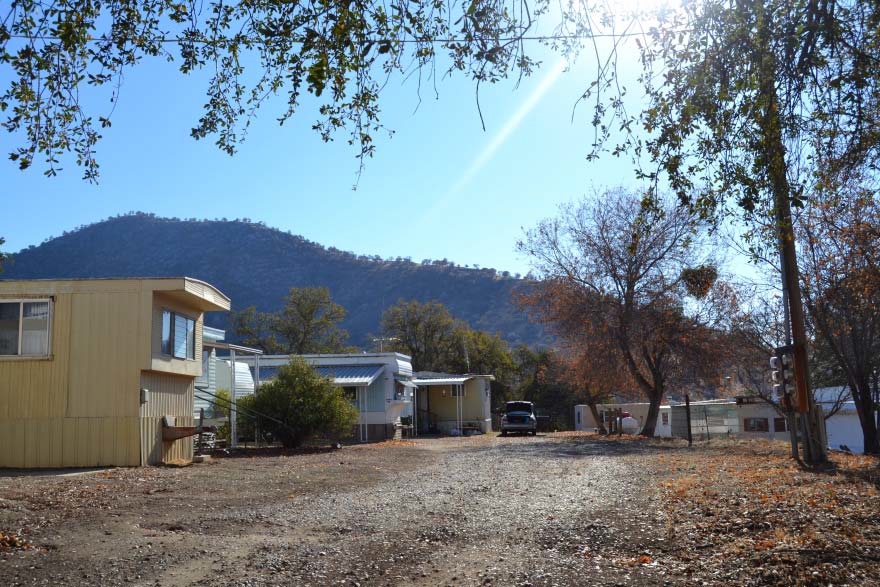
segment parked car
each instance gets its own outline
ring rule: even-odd
[[[519,432],[537,434],[537,420],[535,414],[534,403],[525,401],[512,401],[506,403],[504,413],[501,419],[501,435],[506,436],[508,432]]]

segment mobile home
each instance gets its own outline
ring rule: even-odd
[[[32,468],[41,467],[136,466],[192,457],[192,438],[171,439],[193,424],[194,381],[202,374],[202,331],[204,311],[229,311],[230,299],[206,282],[186,277],[169,278],[0,281],[0,467]]]
[[[338,354],[312,354],[302,355],[303,359],[315,368],[318,373],[330,379],[333,385],[342,388],[353,405],[358,409],[359,417],[354,436],[361,442],[377,441],[395,437],[401,424],[401,416],[406,414],[411,403],[415,386],[412,380],[412,369],[409,356],[391,352],[386,353]],[[274,378],[279,368],[290,361],[290,355],[265,355],[259,359],[260,369],[253,374],[258,385]],[[253,368],[255,360],[250,357],[244,357],[240,360]]]

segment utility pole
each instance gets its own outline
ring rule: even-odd
[[[787,174],[786,152],[782,129],[782,118],[776,85],[778,70],[776,54],[769,41],[770,36],[768,21],[763,0],[755,3],[755,24],[760,52],[760,62],[756,73],[759,84],[757,95],[762,105],[760,117],[762,148],[776,216],[776,229],[780,247],[783,283],[787,295],[792,337],[796,394],[796,409],[801,417],[804,442],[804,461],[815,465],[827,461],[827,451],[821,439],[825,436],[819,428],[825,422],[815,408],[809,385],[807,357],[807,339],[799,279],[790,200],[792,191]]]
[[[821,441],[823,435],[818,427],[824,425],[815,407],[809,383],[806,328],[800,287],[790,203],[787,197],[780,197],[778,193],[775,199],[778,235],[781,252],[783,287],[786,294],[791,330],[796,404],[795,408],[800,416],[803,445],[804,461],[815,465],[827,461],[827,450]]]

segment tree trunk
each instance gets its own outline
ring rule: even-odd
[[[860,418],[863,432],[864,450],[864,454],[880,454],[880,440],[878,440],[878,432],[875,419],[872,415],[866,414],[864,418]]]
[[[595,402],[588,402],[587,404],[593,417],[598,429],[599,433],[604,435],[607,434],[607,430],[604,425],[600,418]]]
[[[649,403],[648,412],[642,429],[640,433],[641,436],[650,438],[655,436],[656,425],[659,414],[659,408],[661,404],[664,392],[655,390],[649,397]]]
[[[878,439],[878,430],[875,415],[876,406],[874,402],[870,387],[865,381],[866,385],[858,385],[851,388],[853,398],[856,408],[863,434],[864,450],[864,454],[880,454],[880,439]]]

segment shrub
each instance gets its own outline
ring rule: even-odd
[[[208,398],[213,400],[206,417],[214,418],[215,419],[228,418],[230,413],[231,396],[229,390],[224,388],[216,389],[215,398]]]
[[[328,379],[322,377],[300,357],[292,357],[290,363],[280,368],[275,379],[261,386],[254,395],[253,408],[256,412],[269,416],[281,422],[274,422],[265,418],[260,418],[260,429],[270,433],[287,448],[300,446],[304,441],[320,434],[332,438],[338,438],[349,435],[358,418],[358,412],[345,398],[341,389],[333,386]]]

